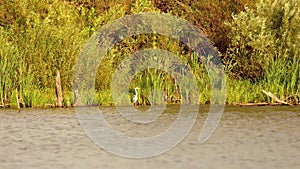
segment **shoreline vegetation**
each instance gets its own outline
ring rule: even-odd
[[[210,104],[211,92],[210,79],[202,60],[185,45],[172,38],[157,34],[149,34],[137,35],[123,40],[112,48],[106,55],[99,66],[95,81],[94,98],[88,93],[82,97],[79,104],[76,100],[76,92],[72,92],[72,83],[74,67],[76,59],[87,40],[100,28],[111,21],[125,16],[142,12],[154,12],[169,13],[185,19],[198,27],[212,42],[218,51],[224,67],[226,76],[226,104],[244,106],[285,105],[300,105],[300,2],[296,0],[240,0],[236,1],[226,0],[209,0],[200,2],[191,0],[94,0],[11,0],[13,1],[0,1],[0,108],[51,107],[70,107],[74,105],[93,105],[112,106],[111,83],[113,74],[122,60],[139,50],[150,48],[159,48],[172,52],[181,58],[187,64],[197,80],[199,91],[198,104]],[[131,80],[128,99],[132,98],[135,93],[134,88],[137,87],[141,89],[138,96],[140,105],[149,104],[177,104],[181,102],[181,96],[177,85],[173,78],[165,72],[149,68],[138,74]],[[187,96],[193,95],[188,88],[179,89]],[[161,91],[153,95],[153,91]],[[155,97],[163,99],[153,99]]]

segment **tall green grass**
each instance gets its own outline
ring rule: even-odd
[[[92,33],[96,30],[100,23],[99,19],[94,10],[90,10],[80,6],[75,7],[69,3],[57,0],[52,1],[20,0],[3,3],[11,7],[10,12],[12,11],[16,19],[7,20],[8,24],[0,27],[1,46],[0,49],[0,65],[1,69],[0,86],[0,99],[2,103],[9,98],[12,105],[16,104],[17,97],[29,107],[36,106],[40,106],[44,104],[53,104],[55,95],[55,82],[56,70],[60,70],[62,79],[62,85],[64,92],[67,96],[71,88],[72,76],[75,59],[81,50],[82,46]]]
[[[3,105],[7,103],[11,97],[12,93],[16,86],[18,65],[19,58],[18,57],[19,51],[17,47],[12,44],[9,40],[11,35],[7,32],[1,27],[0,28],[0,76],[0,103]]]
[[[278,59],[272,62],[270,67],[265,74],[264,79],[254,83],[249,80],[239,80],[228,77],[227,82],[228,86],[227,87],[227,100],[229,104],[238,103],[248,103],[263,102],[267,101],[272,102],[272,99],[262,93],[262,89],[263,90],[269,91],[274,94],[279,98],[293,104],[296,104],[300,102],[300,57],[295,56],[293,61],[284,58]]]

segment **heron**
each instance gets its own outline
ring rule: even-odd
[[[133,104],[136,105],[138,102],[138,89],[141,89],[137,87],[135,87],[134,90],[135,90],[135,94],[132,99]]]

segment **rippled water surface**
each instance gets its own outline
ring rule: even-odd
[[[208,107],[200,107],[200,111],[196,122],[192,130],[186,138],[173,149],[161,155],[155,157],[143,159],[136,159],[124,158],[111,154],[94,144],[85,133],[79,123],[74,109],[24,109],[20,114],[16,110],[8,109],[0,109],[0,168],[3,169],[49,169],[100,169],[105,168],[128,169],[161,168],[168,169],[179,168],[196,169],[200,168],[235,169],[254,169],[258,168],[263,169],[296,169],[300,168],[300,107],[233,107],[227,106],[224,113],[218,128],[212,137],[205,144],[199,144],[198,139],[203,123],[207,115]],[[106,120],[118,131],[133,137],[138,137],[153,136],[167,129],[173,123],[177,116],[176,112],[179,108],[171,105],[161,117],[151,123],[140,125],[131,123],[121,118],[113,108],[99,108],[104,112]]]

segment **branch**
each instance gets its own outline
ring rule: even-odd
[[[282,104],[287,105],[293,105],[291,104],[290,104],[282,100],[281,100],[276,96],[270,92],[268,92],[264,90],[262,90],[263,93],[270,97],[275,101]]]

